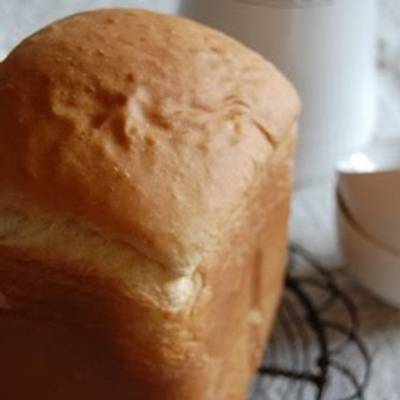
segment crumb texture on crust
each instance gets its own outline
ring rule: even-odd
[[[295,120],[299,110],[298,99],[292,87],[275,68],[249,49],[222,34],[182,18],[135,10],[114,9],[78,14],[49,26],[21,43],[2,64],[0,74],[0,210],[12,206],[34,215],[40,209],[66,219],[72,218],[133,245],[137,251],[167,268],[177,271],[191,271],[231,228],[259,172],[267,167],[269,157]]]
[[[73,273],[89,280],[93,277],[100,280],[111,281],[119,288],[122,296],[141,302],[162,312],[187,315],[189,313],[196,295],[201,288],[201,281],[196,274],[177,275],[171,270],[139,253],[129,245],[100,235],[88,227],[84,226],[73,220],[64,220],[51,215],[37,215],[33,216],[20,211],[8,209],[0,212],[0,256],[15,261],[28,261],[36,263],[63,271],[65,266],[74,267]],[[0,308],[6,304],[5,298],[0,291]]]

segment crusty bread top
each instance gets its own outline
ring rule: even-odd
[[[271,154],[295,122],[299,111],[299,101],[293,88],[275,68],[249,49],[220,33],[182,18],[135,10],[113,9],[79,14],[53,24],[22,42],[0,66],[0,209],[21,209],[33,214],[41,210],[78,221],[123,241],[166,267],[180,271],[191,270],[199,263],[205,251],[212,251],[226,230],[231,227],[244,204],[260,170],[264,170]]]

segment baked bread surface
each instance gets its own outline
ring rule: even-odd
[[[286,235],[293,151],[299,102],[294,89],[276,69],[251,50],[220,33],[179,17],[162,15],[138,10],[110,9],[75,15],[49,26],[22,42],[0,66],[0,326],[0,350],[10,362],[0,365],[0,371],[8,383],[0,388],[2,398],[28,398],[30,392],[42,399],[106,399],[202,400],[242,400],[255,370],[278,303],[284,272]],[[23,378],[27,385],[18,385]]]

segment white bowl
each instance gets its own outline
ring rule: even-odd
[[[351,271],[361,284],[377,296],[386,302],[400,308],[400,252],[395,252],[391,249],[383,245],[367,232],[350,217],[343,202],[339,200],[337,210],[338,228],[343,255]]]
[[[338,164],[338,191],[351,215],[363,228],[369,234],[395,251],[400,251],[400,141],[394,141],[377,145],[364,151],[352,154]]]

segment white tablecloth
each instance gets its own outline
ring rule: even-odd
[[[361,322],[361,334],[373,358],[372,379],[365,397],[369,400],[391,400],[400,399],[399,361],[400,357],[400,312],[385,306],[374,299],[361,289],[338,268],[337,272],[340,282],[357,306]],[[128,6],[136,6],[171,12],[175,10],[177,0],[127,0],[123,1],[89,0],[0,0],[0,60],[22,38],[52,20],[82,9],[113,5]],[[379,35],[377,49],[377,61],[379,86],[378,99],[379,116],[376,131],[376,139],[400,136],[400,0],[379,0]],[[297,191],[294,198],[291,233],[292,240],[313,252],[327,266],[342,266],[336,239],[334,216],[334,182],[323,182],[313,187]],[[338,386],[337,391],[338,397],[342,388]],[[273,399],[279,399],[279,392]]]

